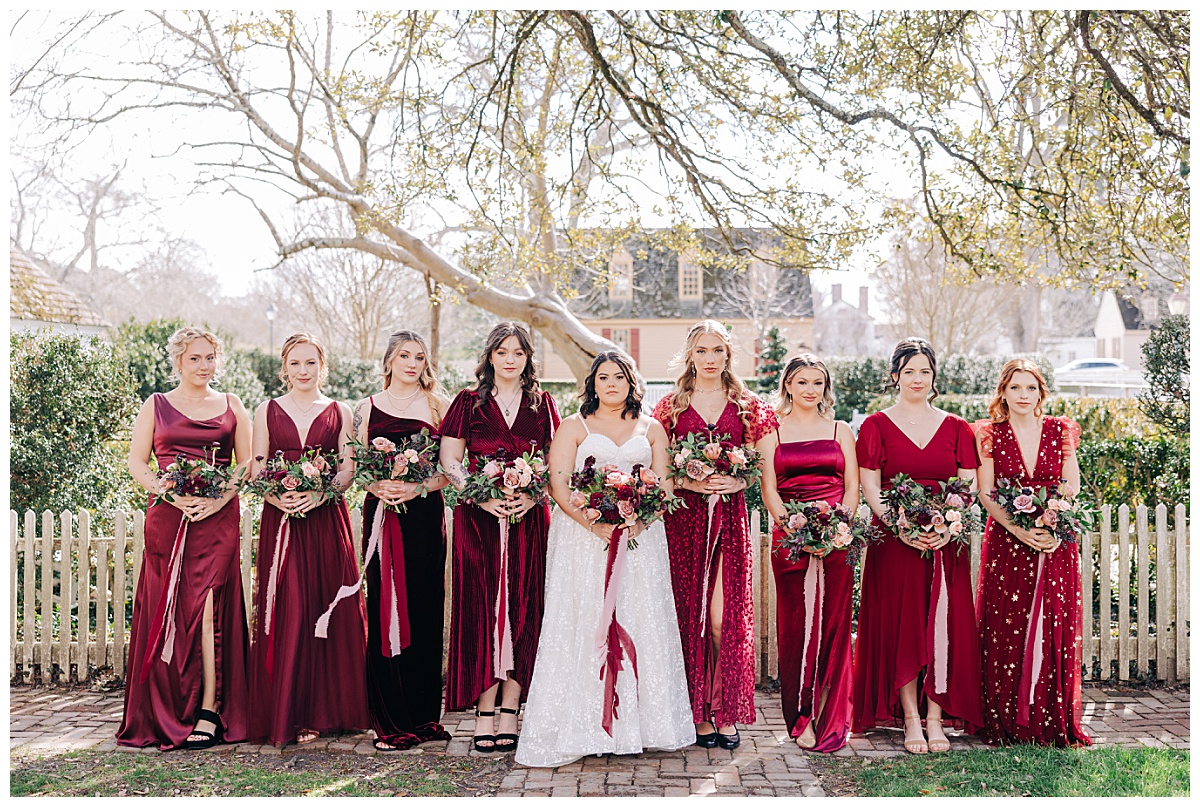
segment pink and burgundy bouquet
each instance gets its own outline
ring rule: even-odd
[[[428,428],[424,428],[397,443],[385,437],[376,437],[364,444],[355,440],[349,441],[354,450],[355,464],[354,482],[364,488],[378,481],[397,481],[421,485],[441,471],[438,461],[440,442],[433,436]],[[388,509],[398,512],[406,510],[406,506],[402,504],[397,506],[387,505]],[[421,497],[425,497],[427,490],[421,489]]]
[[[759,467],[759,452],[755,449],[735,443],[726,435],[706,438],[697,433],[692,433],[672,444],[669,453],[671,459],[669,474],[672,479],[691,479],[700,482],[714,474],[721,474],[744,480],[750,485],[760,477],[761,471]]]
[[[229,487],[232,469],[230,465],[215,465],[215,459],[220,447],[220,442],[215,442],[209,447],[204,448],[204,460],[192,459],[181,453],[159,474],[160,493],[151,497],[153,502],[156,498],[169,503],[174,502],[176,496],[190,496],[214,499],[221,498]]]
[[[513,456],[502,448],[493,455],[474,455],[469,458],[467,469],[468,473],[461,496],[465,501],[477,504],[493,499],[502,499],[509,495],[528,494],[537,502],[547,502],[547,466],[541,453],[532,449],[518,456]],[[516,523],[520,520],[519,516],[509,515],[509,523]]]
[[[892,480],[891,488],[882,492],[882,497],[887,508],[890,522],[897,535],[903,535],[911,540],[922,539],[927,540],[931,534],[949,534],[952,542],[967,544],[972,531],[980,528],[979,512],[970,506],[974,497],[970,489],[970,481],[954,477],[939,484],[939,491],[921,484],[904,474],[897,474]]]
[[[291,462],[285,458],[283,450],[269,458],[257,457],[264,465],[256,476],[242,483],[241,490],[263,499],[272,495],[279,496],[288,492],[321,492],[332,498],[340,497],[343,493],[332,484],[337,471],[337,456],[306,445],[303,455]],[[289,517],[306,517],[307,513],[288,513]]]
[[[856,564],[866,546],[874,537],[869,521],[859,518],[856,513],[842,505],[832,506],[827,501],[819,500],[811,502],[788,502],[784,504],[788,515],[780,545],[788,554],[789,560],[795,562],[803,556],[805,548],[825,550],[825,554],[835,551],[844,551],[846,562],[852,565]]]
[[[651,469],[638,464],[633,466],[630,472],[625,472],[611,464],[596,467],[596,457],[588,455],[582,469],[572,474],[569,485],[571,490],[570,503],[583,511],[585,517],[589,522],[617,525],[627,529],[633,527],[640,520],[647,526],[682,505],[682,499],[671,497],[661,485],[658,475]],[[630,539],[627,546],[630,550],[637,548],[636,540]]]
[[[1094,513],[1070,494],[1064,479],[1052,487],[1037,487],[1023,486],[1017,479],[1001,478],[996,480],[995,487],[990,494],[991,499],[1002,506],[1015,525],[1024,529],[1042,528],[1048,530],[1059,540],[1070,543],[1079,543],[1085,533],[1092,528]]]

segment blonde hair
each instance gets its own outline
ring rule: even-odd
[[[684,348],[674,356],[671,362],[671,367],[681,367],[682,371],[675,384],[675,389],[668,415],[672,428],[677,423],[678,417],[691,405],[691,398],[695,388],[696,371],[691,355],[700,337],[711,334],[718,337],[726,349],[727,358],[721,376],[727,399],[735,403],[746,434],[752,433],[749,418],[748,387],[732,372],[733,350],[731,334],[724,325],[714,320],[706,319],[695,324],[689,329]]]
[[[823,418],[832,418],[835,401],[830,374],[825,364],[817,357],[810,353],[802,353],[789,361],[780,377],[780,384],[778,394],[778,400],[775,411],[779,415],[785,415],[791,412],[793,407],[792,397],[786,390],[787,384],[800,369],[811,368],[820,370],[823,374],[825,383],[822,398],[817,405],[818,415]]]
[[[224,366],[224,353],[221,341],[211,332],[191,326],[186,326],[178,329],[168,338],[166,348],[172,367],[170,375],[171,380],[177,382],[181,381],[181,359],[189,344],[198,339],[204,339],[210,342],[213,346],[216,358],[216,366],[211,382],[215,383],[218,379]]]
[[[1040,417],[1043,412],[1043,404],[1047,396],[1047,384],[1044,377],[1039,368],[1035,363],[1027,359],[1014,359],[1007,362],[1002,368],[999,382],[992,400],[988,406],[988,414],[992,421],[997,423],[1008,421],[1010,415],[1008,405],[1004,398],[1004,390],[1017,372],[1025,372],[1034,376],[1039,386],[1039,398],[1034,410],[1034,417]]]
[[[425,364],[417,380],[420,388],[426,396],[434,421],[435,426],[439,424],[442,416],[440,399],[447,394],[434,374],[427,344],[424,338],[415,331],[404,329],[392,333],[389,337],[383,358],[383,368],[382,373],[385,391],[391,385],[392,377],[391,364],[396,354],[405,343],[416,342],[425,356]]]
[[[288,356],[292,349],[302,344],[311,344],[317,351],[319,363],[318,387],[324,384],[328,376],[328,368],[325,350],[322,344],[317,337],[306,332],[297,332],[286,338],[281,350],[281,367],[278,377],[290,389],[292,385],[287,372],[287,362]]]

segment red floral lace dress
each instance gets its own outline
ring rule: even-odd
[[[1029,742],[1055,746],[1090,745],[1092,741],[1081,725],[1082,636],[1082,603],[1079,546],[1064,542],[1051,554],[1037,553],[989,517],[982,546],[977,607],[983,670],[984,736],[993,743]],[[977,421],[973,427],[980,437],[981,457],[993,459],[995,478],[1017,478],[1033,488],[1059,483],[1064,461],[1075,453],[1080,437],[1080,425],[1066,418],[1044,417],[1033,473],[1026,468],[1013,430],[1008,422]],[[1041,643],[1036,642],[1038,622],[1041,630]]]

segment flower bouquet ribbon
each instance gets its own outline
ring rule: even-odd
[[[931,665],[933,669],[933,692],[938,694],[947,692],[948,664],[948,610],[949,600],[947,578],[942,548],[933,551],[933,578],[926,630],[926,643],[932,650]]]
[[[151,622],[152,631],[141,666],[139,682],[144,683],[147,679],[155,654],[159,653],[161,660],[168,664],[172,662],[176,632],[176,605],[182,560],[186,546],[188,520],[185,516],[181,521],[174,540],[165,587],[160,596],[158,607]],[[161,652],[157,647],[162,639]]]
[[[798,706],[800,714],[804,715],[806,704],[810,707],[816,702],[815,690],[818,677],[818,662],[822,639],[823,605],[825,586],[824,558],[814,556],[810,558],[804,582],[805,633],[801,659],[801,675]],[[807,675],[810,642],[815,645],[813,653],[812,671],[811,675]]]
[[[631,636],[619,622],[616,615],[616,600],[628,552],[628,543],[623,537],[624,527],[618,526],[613,531],[607,552],[604,599],[596,640],[596,651],[603,659],[600,671],[600,678],[604,683],[602,727],[611,738],[613,723],[617,716],[619,697],[616,691],[617,674],[625,668],[623,662],[628,658],[636,682],[638,674],[636,650]]]

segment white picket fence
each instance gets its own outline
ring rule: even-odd
[[[39,526],[35,512],[10,513],[10,680],[50,682],[56,665],[60,679],[83,681],[104,667],[124,679],[131,604],[142,562],[144,513],[117,516],[113,536],[92,536],[89,512],[42,513]],[[1126,504],[1117,508],[1115,535],[1110,506],[1102,507],[1099,529],[1082,543],[1084,608],[1083,621],[1085,676],[1090,679],[1097,661],[1101,679],[1108,679],[1114,660],[1119,680],[1148,675],[1153,659],[1156,678],[1171,683],[1189,679],[1189,529],[1183,504],[1175,506],[1173,522],[1165,505],[1159,505],[1152,513],[1141,505],[1132,513]],[[756,573],[754,577],[755,645],[759,652],[757,680],[778,675],[775,587],[767,554],[769,537],[760,527],[760,513],[751,513]],[[248,614],[254,591],[253,559],[258,542],[249,512],[243,512],[241,570]],[[1093,562],[1100,557],[1098,602],[1110,604],[1095,617]],[[351,511],[356,555],[361,556],[361,512]],[[972,535],[971,556],[973,578],[977,576],[981,537]],[[449,634],[450,562],[446,565],[445,632]],[[1116,592],[1115,618],[1111,604]]]

